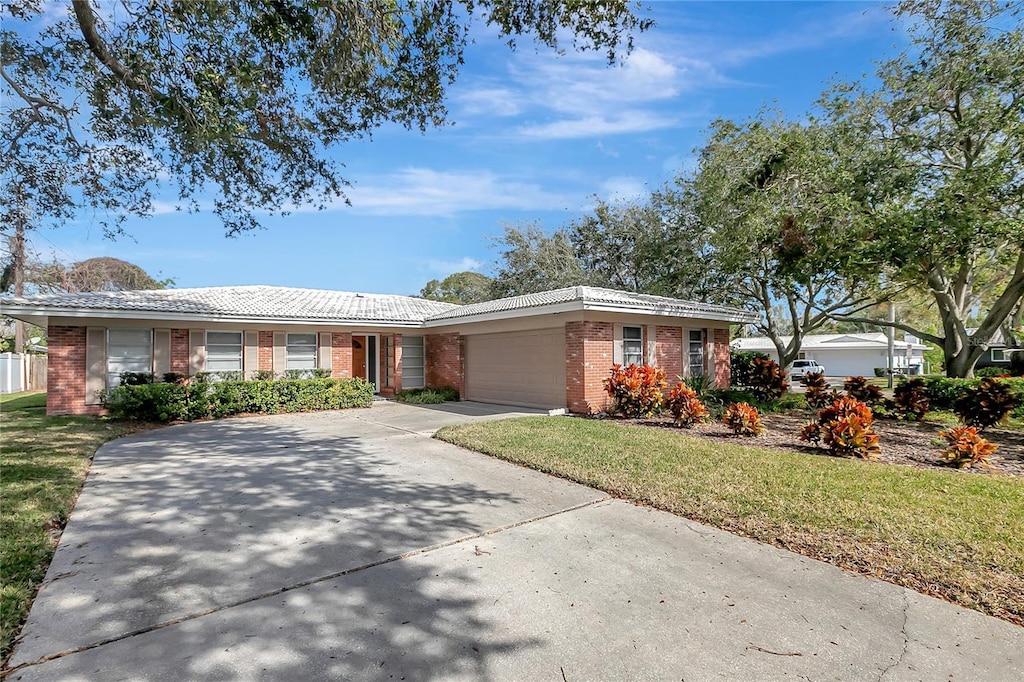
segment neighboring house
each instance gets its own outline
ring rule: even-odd
[[[1003,336],[1002,330],[997,330],[990,339],[986,350],[976,363],[975,369],[992,366],[1009,369],[1012,353],[1024,353],[1024,349],[1017,349],[1009,346]],[[968,333],[974,336],[976,329],[969,328]]]
[[[465,399],[588,413],[605,409],[608,400],[601,383],[614,363],[646,363],[664,368],[669,378],[700,373],[710,374],[718,386],[729,386],[729,323],[752,323],[757,316],[739,309],[592,287],[574,287],[463,306],[403,296],[261,286],[41,295],[0,300],[2,313],[48,329],[49,351],[47,413],[100,413],[99,391],[117,384],[122,371],[193,374],[200,372],[241,371],[250,378],[258,370],[329,368],[333,377],[361,376],[373,383],[378,394],[391,395],[404,388],[453,386]]]
[[[824,366],[828,376],[874,376],[874,368],[887,367],[887,336],[881,333],[810,335],[804,337],[799,358],[813,360]],[[907,341],[894,340],[894,367],[911,374],[922,373],[924,361],[923,353],[928,347],[909,336]],[[777,362],[779,357],[774,345],[767,337],[737,338],[732,344],[733,351],[757,351],[766,353]],[[782,337],[787,344],[791,337]]]

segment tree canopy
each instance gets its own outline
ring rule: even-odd
[[[451,274],[442,280],[432,279],[420,290],[420,296],[427,299],[444,302],[460,304],[468,304],[486,301],[491,299],[491,288],[493,281],[490,277],[473,271],[464,271]]]
[[[513,47],[522,35],[557,50],[568,40],[573,49],[601,51],[613,63],[632,48],[632,35],[651,26],[628,0],[594,3],[569,0],[368,0],[341,3],[322,0],[157,1],[153,2],[68,0],[66,14],[51,24],[42,18],[55,16],[44,0],[11,0],[0,7],[0,100],[0,163],[7,208],[37,223],[58,224],[84,207],[94,210],[110,234],[120,231],[127,216],[152,213],[154,187],[160,182],[174,185],[184,208],[195,210],[209,197],[229,236],[257,226],[260,212],[285,213],[296,205],[322,205],[343,196],[347,181],[327,151],[390,123],[421,130],[446,122],[445,91],[458,74],[472,26],[482,22]]]

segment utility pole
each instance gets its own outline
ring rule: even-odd
[[[24,198],[20,184],[15,182],[13,199],[16,203],[14,233],[9,239],[13,280],[13,293],[19,297],[24,295],[25,255],[25,227],[26,217],[24,203]],[[20,354],[24,352],[25,338],[25,323],[19,320],[15,320],[15,341],[14,352]]]
[[[890,390],[894,385],[894,328],[892,325],[895,321],[895,303],[890,301],[888,305],[888,320],[890,324],[887,328],[887,385]]]

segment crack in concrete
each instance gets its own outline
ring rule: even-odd
[[[201,611],[158,623],[82,646],[48,655],[0,671],[0,679],[5,679],[20,670],[138,636],[241,606],[281,595],[285,593],[405,559],[411,558],[493,535],[613,500],[611,496],[606,495],[600,498],[549,513],[483,531],[388,557],[369,563],[310,579]]]
[[[907,630],[909,618],[910,600],[907,592],[904,588],[902,595],[904,604],[903,609],[903,623],[901,629],[901,633],[903,637],[903,644],[901,652],[895,661],[882,670],[877,682],[882,682],[889,673],[901,665],[908,652],[910,640]]]

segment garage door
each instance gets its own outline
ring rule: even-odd
[[[544,408],[564,408],[566,404],[565,385],[565,346],[564,329],[477,335],[466,336],[466,399],[475,401]]]

